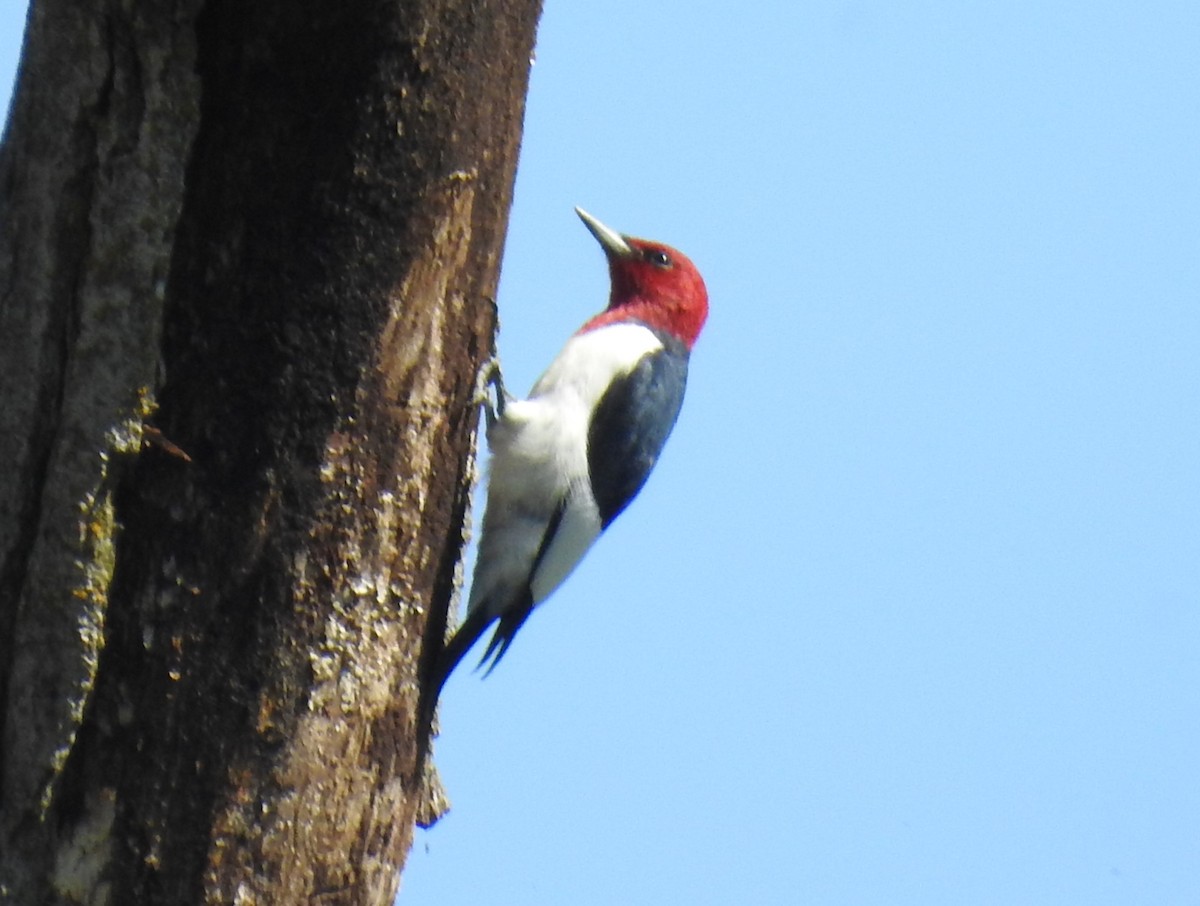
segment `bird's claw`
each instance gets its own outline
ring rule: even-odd
[[[487,425],[489,429],[499,419],[504,417],[507,402],[513,398],[505,391],[499,358],[491,357],[481,368],[478,374],[474,404],[484,406]],[[495,388],[495,401],[494,405],[489,388]]]

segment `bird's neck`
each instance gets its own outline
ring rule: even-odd
[[[587,332],[604,326],[632,321],[641,322],[652,329],[676,337],[690,351],[704,324],[707,313],[707,306],[690,305],[682,302],[665,302],[658,300],[633,299],[615,304],[586,323],[580,332]]]

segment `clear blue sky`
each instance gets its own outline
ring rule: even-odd
[[[501,351],[511,388],[526,389],[576,326],[605,301],[603,256],[570,209],[579,203],[616,228],[679,246],[701,267],[710,288],[712,316],[693,357],[689,395],[679,424],[652,481],[563,589],[532,617],[501,667],[485,682],[465,671],[447,685],[436,755],[455,808],[433,831],[417,835],[399,902],[408,904],[920,904],[1200,904],[1200,4],[1179,3],[592,3],[546,2],[501,290]],[[3,38],[20,28],[7,4]]]

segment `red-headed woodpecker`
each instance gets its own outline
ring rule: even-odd
[[[499,621],[481,662],[496,666],[533,608],[547,598],[568,576],[600,534],[620,514],[644,485],[675,423],[683,401],[689,355],[708,314],[707,292],[699,272],[684,255],[665,245],[619,234],[577,207],[577,213],[606,252],[612,281],[608,309],[588,321],[567,343],[524,400],[507,398],[495,369],[488,377],[498,391],[496,412],[489,409],[487,435],[491,456],[486,508],[466,619],[436,661],[428,690],[433,703],[455,666],[494,621]]]

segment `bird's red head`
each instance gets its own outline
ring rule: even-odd
[[[608,309],[585,324],[584,331],[608,324],[636,320],[675,336],[690,350],[702,329],[708,313],[707,291],[699,272],[688,258],[673,248],[660,243],[629,237],[615,232],[578,207],[576,212],[604,249],[609,263],[611,282],[611,293]]]

